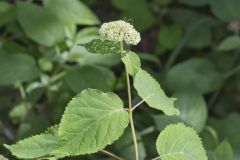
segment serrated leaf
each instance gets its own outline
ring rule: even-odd
[[[233,151],[231,146],[229,142],[227,141],[229,140],[224,140],[224,141],[220,143],[217,147],[215,151],[215,154],[216,160],[233,160]]]
[[[90,53],[101,54],[106,54],[119,53],[120,51],[120,45],[118,43],[108,40],[95,39],[89,42],[84,44],[79,44],[82,46],[86,48]]]
[[[129,121],[129,117],[128,112],[123,109],[123,103],[119,97],[113,93],[105,93],[101,91],[93,89],[88,89],[83,91],[77,96],[71,100],[66,109],[60,123],[59,132],[59,148],[53,153],[60,153],[66,155],[79,155],[93,153],[98,151],[102,149],[116,140],[121,136],[124,130],[127,126]]]
[[[170,98],[166,96],[164,92],[161,88],[158,82],[150,75],[145,71],[141,69],[139,69],[139,70],[135,76],[134,79],[134,86],[137,91],[139,96],[151,107],[152,107],[156,109],[162,110],[165,114],[170,115],[177,115],[179,114],[179,110],[175,108],[174,107],[174,103],[176,99],[177,98]]]
[[[240,46],[240,38],[237,36],[230,36],[232,37],[228,37],[221,42],[218,46],[217,49],[220,51],[227,51],[235,49]]]
[[[79,24],[84,25],[92,25],[99,24],[99,20],[98,19],[90,9],[82,2],[78,0],[73,0],[69,1],[63,0],[44,0],[44,4],[49,10],[53,11],[62,22],[64,22],[64,24],[69,23]]]
[[[18,2],[17,5],[17,18],[20,24],[27,36],[36,42],[42,45],[47,46],[52,46],[59,41],[63,39],[65,34],[64,29],[64,27],[60,20],[49,10],[38,5],[30,3],[24,2]]]
[[[129,51],[131,52],[128,52],[123,58],[122,56],[122,60],[126,67],[126,69],[129,75],[130,74],[131,76],[135,76],[135,75],[138,71],[140,69],[141,65],[140,59],[136,53]]]
[[[13,155],[19,158],[26,159],[33,159],[45,156],[49,154],[52,150],[56,148],[57,144],[57,132],[58,126],[53,126],[55,127],[50,127],[45,133],[28,138],[20,141],[15,144],[11,145],[4,145],[6,148],[10,150]]]
[[[0,85],[9,85],[13,84],[17,82],[24,82],[32,80],[35,78],[37,78],[39,76],[39,72],[34,60],[31,56],[24,54],[0,54],[0,75],[2,75],[0,78]]]
[[[177,123],[179,124],[170,125],[165,128],[160,134],[157,140],[156,144],[157,150],[160,156],[159,158],[162,160],[207,160],[206,152],[205,151],[202,144],[201,140],[197,134],[192,128],[184,126],[182,123]]]

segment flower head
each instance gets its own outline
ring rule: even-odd
[[[131,24],[121,20],[117,21],[115,21],[102,24],[100,28],[99,33],[100,35],[105,37],[109,40],[117,42],[125,41],[128,44],[137,45],[140,41],[141,40],[140,33],[136,31],[132,25]]]

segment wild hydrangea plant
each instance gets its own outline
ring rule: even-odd
[[[104,149],[109,145],[115,142],[123,133],[126,128],[130,125],[134,147],[135,155],[132,155],[132,159],[139,160],[138,145],[135,130],[134,123],[133,115],[138,106],[145,103],[150,107],[161,111],[168,116],[179,115],[179,110],[174,107],[175,98],[171,98],[167,97],[156,80],[146,71],[141,68],[141,63],[137,54],[124,48],[130,45],[137,45],[141,40],[140,35],[131,24],[120,20],[112,22],[105,23],[100,27],[99,34],[103,37],[100,39],[95,39],[87,43],[80,45],[93,54],[120,54],[121,58],[126,70],[127,89],[128,99],[128,107],[126,107],[121,99],[117,94],[110,92],[105,92],[95,89],[88,89],[84,90],[71,100],[67,106],[65,111],[59,124],[51,127],[44,133],[22,140],[15,144],[11,145],[5,145],[11,152],[12,154],[21,159],[47,159],[52,160],[70,156],[75,156],[100,152],[104,153],[115,159],[122,160],[122,158]],[[156,141],[156,147],[158,154],[153,160],[208,160],[200,138],[192,128],[188,127],[181,123],[168,125],[160,134]],[[133,85],[139,96],[142,100],[134,106],[132,105],[131,88],[131,79],[133,79]]]

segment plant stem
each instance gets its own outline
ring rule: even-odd
[[[52,77],[50,81],[52,82],[50,83],[52,83],[60,79],[65,76],[66,72],[64,71],[63,71],[58,74]]]
[[[21,82],[19,85],[19,89],[21,97],[24,99],[26,99],[26,93],[24,88]]]
[[[153,160],[161,160],[160,156],[157,157],[152,159]]]
[[[134,146],[135,156],[135,160],[139,160],[138,153],[138,147],[136,135],[135,130],[133,119],[132,110],[133,112],[132,107],[132,103],[131,92],[131,88],[129,74],[127,72],[126,65],[125,67],[126,77],[127,81],[127,85],[128,99],[128,106],[129,110],[127,111],[129,111],[130,121],[131,130],[133,139]],[[123,53],[124,49],[123,48],[123,44],[124,43],[120,42],[120,50],[121,48],[120,52]]]
[[[132,111],[133,111],[139,106],[146,101],[144,99],[142,100],[134,106],[132,107]]]
[[[230,71],[224,76],[227,78],[228,78],[237,73],[240,72],[240,65],[236,67]]]
[[[112,153],[105,150],[102,150],[101,152],[107,155],[108,155],[113,158],[117,160],[124,160],[124,159]]]

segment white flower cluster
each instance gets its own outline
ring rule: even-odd
[[[105,37],[109,40],[117,42],[124,41],[128,44],[135,45],[137,45],[140,41],[141,40],[140,33],[136,31],[132,25],[131,24],[121,20],[117,21],[115,21],[102,24],[100,28],[99,33],[100,35]]]

